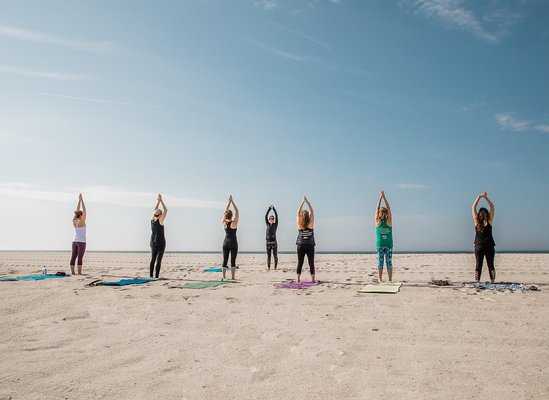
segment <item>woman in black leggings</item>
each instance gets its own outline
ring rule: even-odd
[[[239,217],[239,212],[231,194],[223,216],[222,223],[226,233],[223,245],[223,263],[222,267],[223,279],[226,279],[226,270],[229,257],[229,253],[231,256],[231,279],[234,280],[236,271],[236,259],[238,251],[238,244],[236,234]],[[230,209],[231,204],[233,205],[235,212],[233,220],[233,213]]]
[[[298,258],[297,273],[297,282],[300,282],[300,278],[304,261],[306,255],[308,259],[309,268],[312,282],[315,282],[315,273],[314,258],[315,252],[314,227],[314,211],[311,204],[305,195],[297,213],[297,222],[298,236],[296,241]],[[310,210],[308,211],[303,209],[305,202]]]
[[[150,244],[151,250],[150,273],[150,277],[153,278],[153,272],[155,272],[155,277],[159,279],[159,274],[162,260],[166,246],[166,242],[164,232],[164,221],[166,217],[168,209],[163,201],[161,194],[158,194],[157,202],[151,219],[151,235]],[[162,204],[162,209],[158,208]],[[156,271],[155,268],[155,261],[156,263]]]
[[[472,207],[472,214],[475,226],[475,232],[474,251],[476,260],[475,279],[479,283],[481,275],[483,263],[483,259],[486,258],[486,260],[490,277],[492,284],[494,282],[496,274],[494,265],[495,251],[495,243],[492,234],[492,227],[495,211],[493,203],[488,198],[488,192],[481,193],[483,194],[478,195]],[[489,213],[486,208],[482,207],[477,211],[477,206],[481,198],[485,199],[489,206],[490,210]]]

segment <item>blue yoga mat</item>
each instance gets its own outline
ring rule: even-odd
[[[121,286],[137,284],[142,284],[155,281],[152,279],[123,279],[116,282],[103,282],[102,285],[113,286]]]
[[[28,276],[17,277],[11,278],[12,277],[4,278],[0,278],[0,281],[23,281],[36,280],[40,280],[52,278],[64,278],[67,276],[57,275],[32,275]]]
[[[203,271],[206,272],[222,272],[222,267],[214,267],[210,268],[207,268]],[[238,265],[236,268],[237,269],[239,269]],[[227,269],[230,269],[228,266]]]

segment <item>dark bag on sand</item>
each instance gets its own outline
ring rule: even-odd
[[[56,272],[56,274],[54,275],[59,276],[66,276],[68,275],[64,272]]]

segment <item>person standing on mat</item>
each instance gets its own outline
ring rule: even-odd
[[[225,237],[222,248],[223,252],[223,260],[222,269],[223,279],[226,279],[226,270],[230,253],[231,269],[231,279],[234,280],[236,271],[236,259],[238,251],[238,245],[236,233],[239,219],[239,212],[238,208],[234,202],[232,195],[230,195],[229,200],[223,215],[222,222],[225,232]],[[231,209],[230,211],[231,203],[235,211],[233,220],[233,213]]]
[[[82,194],[80,192],[76,211],[74,212],[74,216],[72,221],[75,232],[74,240],[72,243],[72,253],[70,262],[71,274],[75,275],[75,263],[77,259],[78,270],[78,274],[81,275],[82,271],[83,258],[86,247],[86,223],[87,213]]]
[[[274,260],[274,268],[276,271],[278,262],[277,249],[277,240],[276,235],[278,224],[278,215],[274,205],[270,205],[265,215],[266,231],[266,240],[267,260],[268,270],[272,269],[271,268],[271,253],[273,254]],[[272,209],[274,215],[268,215]]]
[[[381,284],[382,280],[384,261],[385,260],[389,282],[392,282],[392,255],[393,247],[392,224],[392,215],[390,206],[385,196],[384,191],[381,191],[376,208],[375,218],[376,234],[376,249],[378,257],[378,279]],[[382,200],[385,203],[385,207],[381,207]]]
[[[307,256],[310,272],[312,282],[315,282],[315,268],[314,261],[315,251],[314,226],[314,211],[312,206],[305,195],[297,213],[297,223],[298,235],[296,240],[298,261],[297,268],[297,282],[300,282],[300,280],[302,269],[304,263],[305,255]],[[310,211],[303,210],[303,208],[306,203]]]
[[[166,245],[164,230],[164,223],[168,210],[160,193],[158,194],[157,201],[151,219],[151,235],[150,244],[151,250],[150,273],[150,278],[153,278],[153,271],[154,273],[154,277],[159,278],[159,271],[160,273],[162,259],[165,251]],[[158,207],[161,205],[162,209]],[[156,264],[156,270],[155,267],[155,262]]]
[[[472,207],[472,212],[475,228],[474,253],[476,258],[475,279],[479,283],[480,281],[483,263],[483,259],[486,258],[486,262],[488,266],[489,275],[492,283],[494,283],[496,274],[494,265],[495,251],[495,243],[492,234],[492,225],[495,213],[494,204],[488,199],[488,194],[485,190],[482,194],[478,195]],[[490,211],[489,211],[484,207],[482,207],[477,211],[478,204],[481,198],[484,198],[489,205]]]

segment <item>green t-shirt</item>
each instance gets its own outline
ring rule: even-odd
[[[376,247],[393,247],[392,227],[388,226],[386,220],[382,220],[379,226],[376,227]]]

